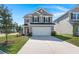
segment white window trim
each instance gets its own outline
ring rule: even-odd
[[[72,19],[75,20],[77,20],[78,22],[79,19],[77,19],[77,14],[79,14],[79,12],[73,12],[73,14],[76,14],[76,19]]]
[[[45,23],[50,23],[48,17],[51,17],[49,16],[45,16]],[[47,19],[46,20],[46,18],[47,18]]]
[[[34,22],[32,23],[38,23],[38,16],[34,16]],[[36,18],[36,19],[35,20],[35,18]]]
[[[52,19],[50,19],[50,22],[49,22],[49,18],[48,17],[52,18],[50,17],[52,16],[45,16],[41,15],[40,17],[39,15],[39,22],[38,21],[38,16],[34,16],[34,20],[33,23],[40,23],[41,23],[42,20],[42,24],[43,23],[51,23]],[[45,22],[43,22],[44,19],[42,18],[45,17]],[[36,17],[37,19],[35,19]]]

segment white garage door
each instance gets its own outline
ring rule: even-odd
[[[51,27],[32,27],[32,35],[51,35]]]

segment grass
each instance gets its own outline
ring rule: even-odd
[[[68,34],[64,34],[62,35],[58,35],[54,36],[64,41],[66,41],[79,47],[79,37],[76,37],[72,35]]]
[[[29,38],[25,36],[21,36],[17,37],[16,35],[9,35],[8,37],[8,41],[12,42],[12,44],[7,44],[9,45],[5,46],[0,45],[0,50],[1,50],[9,54],[16,54],[22,47],[27,41],[28,39]],[[3,36],[4,37],[0,37],[0,42],[4,42],[5,41],[5,37]]]

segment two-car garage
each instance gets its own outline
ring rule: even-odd
[[[48,36],[49,35],[50,37],[51,33],[51,27],[32,27],[32,35],[44,35]]]

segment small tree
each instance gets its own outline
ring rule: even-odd
[[[20,33],[22,29],[21,25],[17,25],[19,24],[15,22],[14,25],[14,26],[16,30],[16,32]]]
[[[8,35],[9,31],[13,30],[12,29],[12,17],[10,12],[8,8],[3,5],[0,5],[0,19],[1,29],[4,31],[6,36],[5,45],[7,45],[8,39]]]

